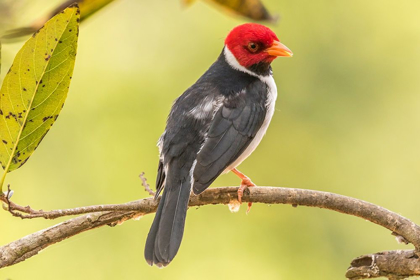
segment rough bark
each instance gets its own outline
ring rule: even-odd
[[[379,206],[357,199],[327,192],[300,189],[271,187],[252,187],[243,197],[243,202],[274,204],[287,204],[323,208],[363,218],[386,228],[401,239],[413,244],[416,250],[411,252],[411,258],[403,257],[408,255],[400,254],[398,259],[394,251],[381,253],[375,257],[376,265],[371,265],[373,270],[379,267],[380,273],[362,273],[369,268],[360,264],[366,264],[366,257],[362,257],[361,261],[354,261],[346,276],[352,279],[372,278],[381,276],[394,277],[403,277],[420,275],[420,266],[415,252],[419,252],[420,244],[420,227],[406,218]],[[27,236],[6,245],[0,247],[0,268],[15,264],[35,255],[41,250],[53,244],[85,231],[107,225],[114,226],[124,221],[155,212],[158,203],[151,198],[147,198],[119,205],[102,205],[43,212],[46,218],[87,213],[89,214],[77,217]],[[237,201],[237,187],[210,188],[200,195],[191,197],[189,206],[202,206],[212,204],[230,204],[233,208]],[[398,261],[408,265],[395,266]]]
[[[420,260],[413,250],[399,250],[397,251],[390,251],[373,254],[365,255],[357,258],[352,261],[350,266],[347,271],[346,277],[352,280],[381,277],[386,277],[390,279],[404,279],[411,276],[420,275]]]

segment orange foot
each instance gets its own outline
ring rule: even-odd
[[[250,179],[250,178],[245,175],[235,168],[231,170],[231,171],[239,177],[242,181],[237,193],[238,193],[238,199],[239,203],[242,203],[242,199],[244,192],[248,187],[252,187],[256,186]],[[252,201],[248,203],[247,214],[250,210],[252,205]]]

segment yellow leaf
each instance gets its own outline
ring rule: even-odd
[[[270,21],[274,22],[278,19],[271,16],[267,9],[265,7],[260,0],[207,0],[207,2],[215,3],[226,11],[228,12],[232,12],[239,15],[244,16],[253,20],[258,21]]]
[[[189,6],[195,2],[195,0],[181,0],[182,4],[185,6]]]
[[[73,3],[77,2],[79,6],[81,13],[81,21],[85,20],[87,18],[110,3],[114,1],[115,0],[67,0],[64,2],[51,12],[44,21],[47,20],[52,17],[56,14],[60,12],[65,8]]]
[[[30,34],[42,27],[44,23],[54,16],[59,13],[68,6],[76,2],[79,6],[81,12],[81,16],[80,20],[81,22],[89,17],[115,0],[65,0],[62,4],[58,6],[52,11],[44,17],[38,19],[30,25],[30,26],[11,30],[7,31],[5,35],[3,35],[2,39],[13,39]]]
[[[79,2],[80,10],[81,8],[82,17],[81,19],[82,21],[89,17],[110,3],[114,1],[115,0],[81,0],[77,2]]]
[[[57,118],[66,99],[75,63],[80,16],[78,5],[73,5],[51,19],[27,41],[15,57],[14,62],[4,80],[0,93],[0,163],[4,169],[4,174],[0,182],[2,187],[6,173],[15,170],[25,163],[44,137]]]

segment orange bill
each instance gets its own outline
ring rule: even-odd
[[[266,52],[272,56],[278,56],[289,57],[293,56],[293,54],[291,50],[283,44],[278,41],[273,41],[273,42],[272,46],[267,49],[266,48]]]

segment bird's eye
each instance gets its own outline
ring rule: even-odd
[[[247,46],[249,51],[253,53],[257,52],[259,48],[259,45],[257,43],[251,42],[247,44],[249,45]]]

